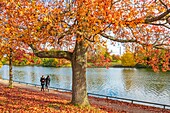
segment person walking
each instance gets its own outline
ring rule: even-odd
[[[47,88],[49,92],[50,81],[50,77],[49,74],[46,78],[46,90]]]
[[[45,79],[44,75],[42,75],[41,79],[40,77],[41,87],[41,91],[44,91]]]

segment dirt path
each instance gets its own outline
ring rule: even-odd
[[[108,112],[111,111],[110,113],[115,111],[115,110],[119,112],[126,113],[170,113],[170,110],[163,109],[159,108],[146,106],[134,104],[113,100],[98,98],[93,97],[89,97],[89,102],[90,100],[91,105],[97,107],[101,109],[106,109]],[[71,93],[67,92],[63,92],[51,89],[50,90],[49,92],[45,91],[47,93],[57,94],[55,95],[58,96],[62,97],[67,100],[71,100]],[[37,87],[31,85],[21,84],[20,84],[16,82],[13,83],[14,87],[24,88],[25,89],[37,91],[40,91],[40,87],[37,86]],[[8,81],[6,80],[4,80],[0,79],[0,84],[3,84],[8,85]]]

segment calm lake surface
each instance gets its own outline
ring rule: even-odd
[[[153,71],[145,69],[125,68],[108,68],[110,69],[102,68],[88,68],[87,71],[87,78],[88,92],[91,93],[106,95],[139,100],[144,101],[146,101],[170,105],[170,72],[163,73],[159,72],[160,73],[154,73]],[[13,79],[19,81],[37,84],[40,84],[40,79],[41,75],[46,75],[44,76],[50,75],[51,79],[51,84],[50,86],[54,87],[67,89],[71,89],[72,85],[72,69],[70,68],[57,68],[47,67],[27,66],[14,66],[13,69],[13,75],[14,75]],[[9,69],[8,65],[4,65],[0,70],[0,77],[8,79],[9,77]]]

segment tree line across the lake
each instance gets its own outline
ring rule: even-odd
[[[92,52],[88,52],[89,55],[87,57],[87,67],[149,67],[149,65],[142,63],[144,64],[139,64],[136,62],[137,56],[135,58],[135,53],[132,52],[127,50],[127,52],[126,50],[122,56],[109,53],[107,48],[101,47],[97,49],[99,50],[98,51]],[[34,65],[38,66],[51,67],[71,67],[71,63],[67,60],[63,59],[51,58],[40,58],[31,53],[26,53],[22,51],[18,51],[13,54],[13,56],[12,61],[14,66],[25,66],[29,65],[33,66]],[[8,65],[9,63],[9,57],[5,55],[1,58],[0,65],[2,68],[2,65]],[[143,56],[144,59],[147,56]]]

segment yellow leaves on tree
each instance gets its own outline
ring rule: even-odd
[[[134,54],[132,52],[128,51],[126,52],[125,52],[121,58],[122,65],[125,66],[135,66],[136,64],[134,57]]]
[[[3,65],[1,61],[0,60],[0,69]]]

